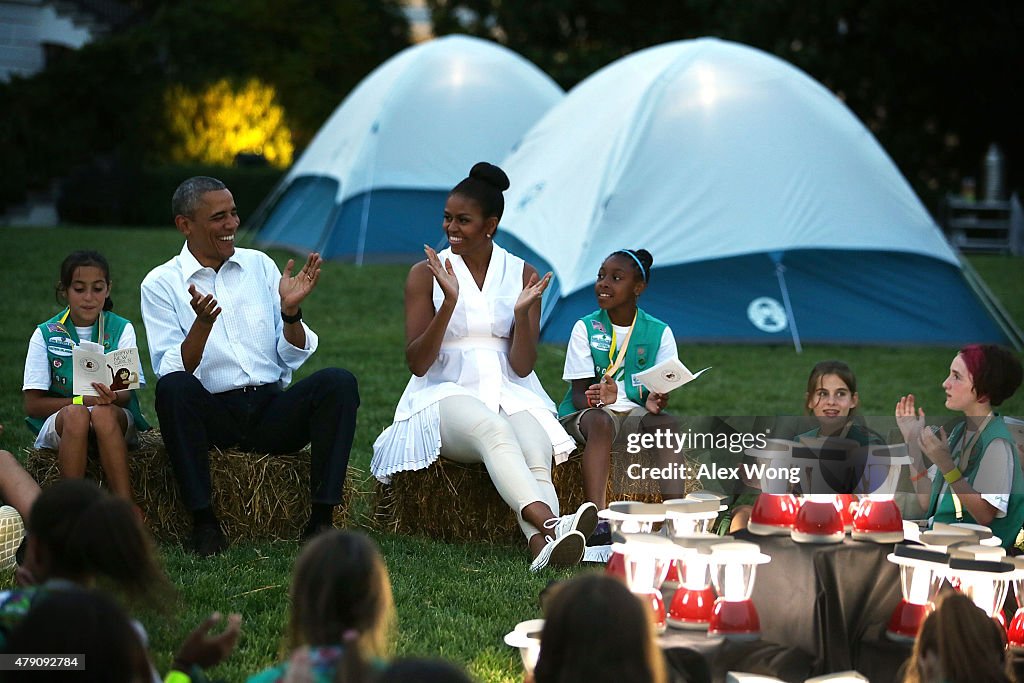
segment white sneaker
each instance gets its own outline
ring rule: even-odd
[[[553,529],[555,538],[560,538],[574,531],[579,531],[587,540],[594,531],[598,522],[597,509],[596,505],[590,502],[584,502],[575,513],[548,520],[544,525],[546,529]]]
[[[11,506],[0,506],[0,570],[9,570],[15,566],[15,556],[25,534],[24,525],[22,519],[16,510]]]
[[[586,538],[579,531],[571,531],[565,535],[552,539],[549,535],[547,543],[530,565],[530,570],[536,572],[548,566],[559,567],[571,566],[579,563],[583,555],[586,545]]]

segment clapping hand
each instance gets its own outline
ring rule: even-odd
[[[221,309],[212,294],[202,295],[194,284],[190,284],[188,290],[191,296],[190,304],[196,314],[198,321],[211,327],[221,312]]]
[[[446,259],[442,266],[437,252],[429,246],[424,245],[424,250],[426,257],[428,266],[434,278],[438,283],[444,295],[446,300],[453,302],[457,301],[459,292],[459,284],[454,272],[450,259]]]
[[[515,304],[514,309],[515,312],[525,312],[532,306],[540,301],[544,292],[551,281],[552,273],[550,271],[541,278],[535,273],[533,274],[526,285],[521,292]]]
[[[223,632],[214,636],[207,635],[211,628],[221,620],[221,613],[214,612],[194,629],[186,638],[180,647],[174,659],[174,667],[187,673],[193,665],[206,669],[219,663],[228,657],[234,649],[239,637],[242,618],[239,614],[228,615],[227,626]]]
[[[948,445],[948,439],[945,430],[941,427],[936,431],[926,428],[921,430],[918,439],[918,444],[921,450],[928,459],[936,465],[943,474],[947,473],[955,467]]]
[[[319,253],[313,252],[308,257],[305,263],[299,271],[292,275],[292,270],[295,264],[294,259],[289,259],[287,263],[279,283],[279,293],[282,311],[294,311],[315,287],[319,278],[323,261]]]
[[[915,416],[915,398],[910,394],[900,398],[896,405],[895,412],[896,421],[906,443],[911,444],[918,440],[925,425],[925,413],[923,408],[918,408]]]

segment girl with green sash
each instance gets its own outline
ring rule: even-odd
[[[1012,548],[1024,521],[1024,479],[1012,436],[1002,418],[993,411],[1014,393],[1022,381],[1021,363],[1012,351],[999,346],[974,344],[962,348],[950,365],[949,375],[943,383],[948,409],[964,413],[965,419],[957,423],[947,435],[945,429],[926,428],[924,409],[916,406],[913,394],[902,397],[896,405],[895,417],[914,461],[912,477],[921,503],[927,511],[929,524],[965,522],[988,526],[1001,540],[1004,548]]]
[[[26,421],[37,436],[34,447],[57,450],[60,475],[65,478],[82,478],[85,473],[89,443],[95,442],[107,485],[113,493],[133,502],[127,460],[127,449],[137,444],[137,432],[150,428],[140,410],[134,390],[113,390],[108,384],[92,383],[97,396],[74,395],[72,351],[83,340],[102,344],[105,352],[137,346],[135,331],[130,322],[112,312],[110,269],[106,259],[95,251],[75,251],[62,262],[57,290],[57,300],[66,304],[64,310],[37,326],[30,340],[24,372],[23,397]],[[140,383],[146,383],[139,366]]]
[[[612,445],[621,433],[675,428],[675,419],[661,413],[668,402],[668,395],[651,392],[635,378],[636,374],[678,355],[675,339],[669,326],[640,309],[637,302],[649,281],[654,258],[647,250],[628,250],[615,251],[605,259],[598,272],[594,290],[599,309],[575,322],[567,350],[563,376],[570,386],[559,407],[559,416],[567,431],[584,446],[582,461],[585,498],[601,509],[607,507],[606,492],[609,476]]]

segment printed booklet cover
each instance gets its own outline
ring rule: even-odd
[[[104,355],[102,345],[93,342],[83,341],[73,349],[72,357],[74,365],[73,380],[73,392],[77,395],[99,396],[98,392],[92,387],[92,383],[100,383],[108,385],[112,390],[138,389],[140,385],[139,370],[140,360],[137,348],[116,349]]]
[[[641,373],[637,373],[634,377],[651,391],[664,394],[680,387],[692,381],[711,368],[707,367],[695,373],[691,373],[685,365],[677,358],[672,358],[656,365]]]

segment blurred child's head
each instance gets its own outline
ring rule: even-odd
[[[313,538],[303,549],[296,562],[291,585],[291,612],[290,629],[293,646],[308,645],[312,646],[335,645],[355,637],[362,651],[382,657],[389,649],[390,632],[394,618],[394,609],[388,572],[376,545],[368,536],[355,531],[329,530]]]
[[[13,682],[25,681],[29,683],[70,678],[76,680],[109,683],[148,683],[154,679],[148,656],[138,633],[121,607],[112,599],[99,592],[81,589],[61,589],[50,592],[37,600],[24,618],[12,629],[7,641],[5,651],[28,655],[53,655],[57,653],[84,657],[84,671],[7,671],[2,680]]]
[[[653,257],[649,252],[643,249],[633,250],[625,249],[614,252],[606,257],[599,269],[595,285],[595,292],[599,307],[606,310],[624,305],[635,306],[637,297],[645,290],[650,279]]]
[[[74,323],[84,327],[93,324],[102,311],[113,310],[113,303],[110,297],[111,282],[109,264],[103,255],[95,251],[75,251],[68,255],[61,264],[56,293],[58,302],[67,304],[71,311],[71,317]]]
[[[462,668],[451,662],[442,659],[418,657],[396,659],[383,671],[377,679],[376,683],[468,683],[472,681]]]
[[[1022,382],[1022,369],[1020,360],[1014,352],[1004,347],[990,344],[972,344],[962,348],[954,362],[958,359],[964,364],[969,375],[969,381],[973,383],[973,394],[978,401],[987,401],[992,407],[997,407],[1014,394]]]
[[[618,580],[603,574],[581,574],[554,589],[546,605],[540,653],[534,672],[535,683],[663,683],[666,679],[663,659],[657,644],[650,610]]]
[[[996,683],[1009,682],[1005,645],[1002,628],[962,593],[946,593],[939,598],[936,608],[925,620],[915,641],[905,680],[908,683]]]
[[[43,489],[31,508],[27,525],[28,537],[28,559],[37,579],[61,578],[85,585],[98,577],[108,578],[132,598],[144,598],[156,604],[170,587],[166,577],[156,561],[150,538],[142,526],[131,504],[104,491],[91,481],[83,479],[63,479]]]
[[[806,410],[821,420],[828,421],[834,420],[845,422],[845,418],[854,412],[859,402],[856,379],[854,374],[847,364],[837,360],[828,360],[816,363],[808,378],[805,399]]]

